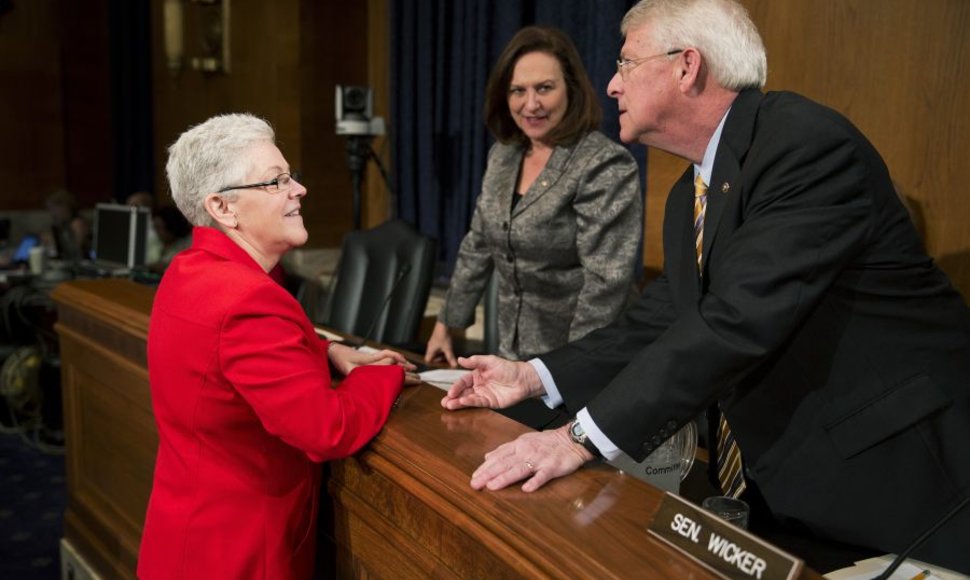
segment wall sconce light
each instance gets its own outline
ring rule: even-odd
[[[168,69],[173,76],[177,76],[183,65],[184,51],[183,0],[164,0],[163,9],[164,43],[164,50]]]
[[[185,11],[185,0],[164,0],[163,10],[165,50],[167,65],[173,76],[179,74],[186,59],[184,38],[186,29],[199,32],[191,37],[196,42],[190,42],[188,51],[199,55],[192,55],[188,60],[191,69],[205,73],[230,72],[230,0],[189,0],[190,9]]]
[[[191,60],[191,68],[206,73],[222,72],[229,73],[230,25],[230,0],[192,0],[199,8],[198,14],[200,19],[200,50],[203,56],[194,56]]]

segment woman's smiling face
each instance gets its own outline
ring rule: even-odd
[[[568,108],[568,92],[560,63],[556,57],[544,52],[531,52],[521,56],[515,64],[508,92],[508,104],[511,116],[518,127],[533,143],[537,142],[547,144],[546,139],[551,131],[561,122]]]
[[[245,242],[262,256],[278,259],[287,251],[306,243],[308,236],[300,212],[301,200],[307,193],[306,187],[292,178],[286,187],[274,192],[270,186],[235,190],[235,198],[231,203],[238,221],[236,231]],[[289,165],[277,147],[273,143],[265,142],[254,146],[250,151],[251,170],[247,174],[246,183],[261,183],[276,179],[280,174],[289,173]]]

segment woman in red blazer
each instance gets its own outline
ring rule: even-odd
[[[367,354],[319,339],[300,306],[273,277],[282,254],[308,239],[299,210],[306,192],[275,145],[273,129],[264,121],[249,115],[223,115],[189,129],[170,147],[167,171],[174,202],[195,226],[192,247],[176,256],[158,288],[152,311],[148,341],[148,364],[154,410],[160,442],[137,570],[141,578],[306,578],[312,575],[320,462],[351,455],[368,442],[383,426],[403,383],[405,359],[392,351]],[[334,389],[327,359],[347,377]]]

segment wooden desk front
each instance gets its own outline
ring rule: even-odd
[[[710,577],[710,572],[648,535],[645,529],[660,503],[660,491],[601,464],[551,483],[531,495],[516,488],[495,492],[474,492],[468,485],[469,477],[487,451],[525,431],[525,427],[488,410],[444,411],[440,406],[441,390],[425,385],[407,389],[383,432],[358,456],[330,464],[329,490],[333,500],[333,528],[319,531],[336,539],[335,574],[340,577],[416,578],[593,577],[597,578]],[[65,538],[105,577],[133,578],[158,441],[151,408],[145,352],[152,289],[121,280],[92,280],[63,283],[52,293],[59,309],[58,330],[61,342],[69,500],[65,521]],[[818,578],[809,570],[802,577]]]

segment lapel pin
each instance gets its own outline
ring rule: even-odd
[[[721,187],[721,191],[726,194],[730,189],[730,185],[728,182],[724,182]]]

